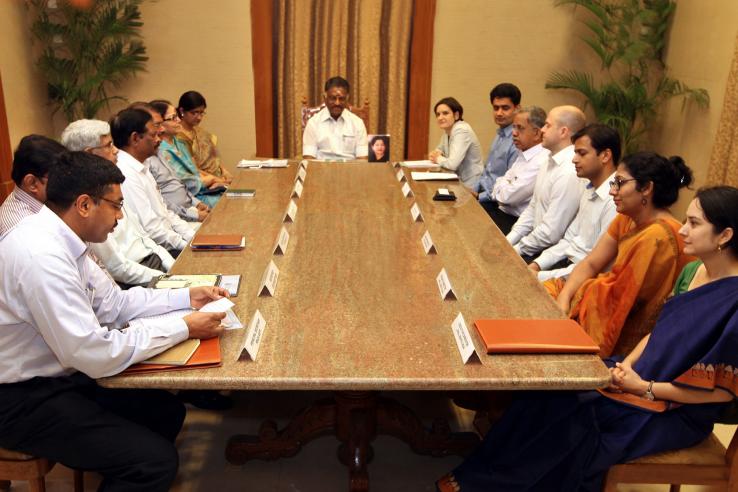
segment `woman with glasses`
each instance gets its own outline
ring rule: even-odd
[[[212,208],[217,202],[224,190],[223,186],[213,180],[209,180],[209,186],[205,185],[200,177],[200,173],[193,161],[186,144],[176,136],[182,129],[181,121],[177,111],[169,101],[163,100],[154,100],[150,104],[162,117],[162,129],[161,142],[158,148],[157,157],[171,168],[190,194],[196,198],[200,203],[204,204],[206,209]]]
[[[738,189],[726,185],[700,190],[688,208],[686,222],[679,230],[685,253],[696,256],[702,263],[684,270],[673,298],[666,302],[651,334],[644,337],[627,357],[606,360],[612,378],[607,390],[580,392],[530,392],[520,394],[488,433],[479,449],[436,485],[441,492],[522,491],[601,491],[604,476],[610,466],[647,455],[694,446],[708,438],[715,422],[731,418],[738,387],[738,332]],[[621,203],[628,200],[624,192]]]
[[[683,251],[683,243],[677,232],[680,225],[667,208],[677,201],[680,188],[688,186],[692,181],[692,173],[680,157],[667,158],[651,152],[640,152],[625,157],[618,167],[610,189],[618,214],[587,257],[576,266],[567,280],[553,278],[543,284],[565,312],[582,326],[599,345],[601,356],[628,353],[651,328],[664,301],[671,290],[680,271],[692,259]]]
[[[202,181],[209,187],[213,181],[221,185],[230,183],[233,178],[231,173],[222,165],[216,149],[217,137],[199,126],[206,113],[207,105],[205,99],[198,91],[187,91],[180,97],[177,110],[180,117],[182,128],[176,136],[186,144],[195,164],[200,171]]]

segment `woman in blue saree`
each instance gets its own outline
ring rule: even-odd
[[[703,265],[685,272],[691,279],[680,278],[676,286],[687,291],[667,301],[652,333],[644,338],[627,357],[606,360],[611,372],[611,385],[607,390],[585,392],[527,393],[518,398],[486,435],[480,448],[451,473],[437,482],[438,491],[470,492],[542,490],[549,491],[599,491],[609,466],[653,453],[694,446],[706,438],[738,392],[738,231],[738,188],[721,186],[700,190],[688,208],[686,221],[679,232],[685,243],[684,253],[699,257]]]

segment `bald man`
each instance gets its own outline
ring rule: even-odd
[[[537,176],[532,199],[507,236],[508,241],[528,263],[539,253],[560,240],[577,213],[581,194],[585,186],[584,181],[577,177],[575,168],[572,162],[574,155],[574,148],[570,137],[585,126],[586,120],[584,113],[576,106],[558,106],[549,111],[542,129],[542,145],[551,152],[547,165],[541,167]]]

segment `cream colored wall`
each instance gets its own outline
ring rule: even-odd
[[[654,148],[666,155],[680,154],[694,171],[696,180],[694,189],[704,185],[714,140],[722,110],[728,74],[734,54],[738,24],[738,3],[734,0],[679,0],[672,25],[666,60],[670,75],[693,87],[707,88],[711,99],[710,108],[706,110],[688,106],[683,112],[681,101],[671,101],[664,110],[660,125],[652,131]],[[681,199],[673,208],[674,214],[681,219],[694,192],[687,190],[681,193]]]
[[[23,136],[32,133],[52,135],[53,131],[49,107],[45,105],[46,95],[45,84],[35,71],[32,60],[31,37],[27,20],[26,8],[21,0],[0,0],[0,31],[2,38],[0,45],[0,66],[11,144],[14,148]]]
[[[457,98],[464,108],[464,118],[474,129],[480,141],[485,155],[497,129],[492,116],[489,93],[496,84],[503,82],[515,83],[522,91],[522,105],[537,105],[547,110],[554,106],[568,103],[580,105],[582,100],[574,93],[546,90],[543,85],[551,71],[590,66],[597,62],[576,37],[581,28],[575,21],[570,7],[554,8],[552,0],[438,0],[435,23],[431,99],[431,105],[428,109],[431,133],[429,145],[433,148],[439,143],[441,133],[431,113],[436,101],[449,95]]]
[[[176,103],[180,95],[187,90],[197,90],[205,96],[208,106],[203,126],[218,136],[218,147],[225,165],[232,169],[240,158],[255,154],[255,121],[253,107],[253,88],[250,3],[242,0],[220,0],[216,3],[193,0],[161,0],[142,3],[143,34],[149,58],[147,71],[122,87],[123,94],[131,101],[164,98]]]
[[[575,20],[572,7],[553,7],[553,0],[438,0],[435,28],[431,105],[444,96],[454,96],[463,104],[465,112],[464,119],[473,126],[486,153],[496,129],[491,113],[488,94],[491,88],[499,82],[512,82],[519,86],[523,94],[523,105],[536,104],[547,110],[554,106],[565,103],[581,104],[582,100],[571,92],[546,90],[544,86],[548,74],[553,71],[576,68],[593,71],[599,62],[578,38],[583,26]],[[697,187],[704,182],[711,150],[721,111],[728,71],[732,60],[738,27],[738,0],[678,0],[677,9],[673,21],[666,59],[671,75],[692,86],[708,88],[712,100],[710,109],[705,112],[692,107],[681,113],[681,103],[675,101],[665,108],[661,127],[653,128],[652,149],[664,154],[680,154],[695,171]],[[432,106],[428,110],[431,124],[430,146],[435,147],[441,135],[431,114]],[[683,192],[682,200],[672,210],[680,218],[693,194]]]
[[[149,58],[147,65],[148,71],[125,83],[117,92],[132,101],[165,98],[175,103],[185,90],[199,90],[206,98],[209,104],[204,126],[218,136],[223,162],[231,168],[242,157],[252,156],[255,152],[255,121],[253,109],[253,89],[250,2],[239,0],[220,0],[216,5],[198,0],[160,0],[143,3],[141,8],[144,25],[142,31]],[[51,123],[45,103],[45,86],[34,69],[26,11],[21,0],[2,0],[0,4],[0,30],[3,34],[3,41],[0,45],[0,58],[11,137],[13,145],[25,134],[34,132],[58,137],[65,124],[59,116]],[[104,120],[124,105],[119,103],[109,111],[103,111],[97,116]]]

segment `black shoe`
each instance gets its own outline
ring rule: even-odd
[[[211,390],[181,390],[178,394],[178,398],[185,403],[189,403],[198,408],[210,410],[226,410],[231,408],[234,404],[233,400],[228,396],[222,394],[217,391]]]

